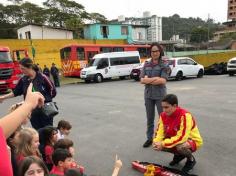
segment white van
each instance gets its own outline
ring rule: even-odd
[[[104,78],[105,79],[111,78],[114,77],[121,77],[119,78],[124,80],[125,76],[129,76],[133,67],[138,66],[140,63],[140,56],[138,51],[127,51],[125,52],[116,52],[104,53],[95,55],[89,64],[89,67],[83,68],[81,71],[80,78],[86,81],[86,82],[90,82],[92,80],[96,82],[102,82]]]

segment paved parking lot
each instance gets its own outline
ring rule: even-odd
[[[58,89],[58,97],[55,99],[60,107],[60,113],[55,119],[55,123],[62,118],[69,120],[73,125],[70,137],[74,140],[78,160],[85,168],[88,175],[94,174],[102,176],[109,176],[112,172],[115,154],[119,155],[123,162],[123,166],[119,176],[136,176],[142,175],[131,168],[131,161],[136,160],[154,162],[165,165],[172,159],[172,155],[167,153],[157,152],[150,148],[145,149],[141,147],[145,139],[146,122],[143,95],[144,86],[132,80],[113,80],[98,84],[93,83],[89,84],[82,83],[70,85],[66,85]],[[206,76],[201,79],[189,79],[181,81],[168,81],[167,85],[168,89],[168,93],[173,93],[177,94],[179,98],[180,106],[184,107],[191,111],[195,117],[202,136],[204,140],[204,145],[195,155],[197,160],[197,164],[192,173],[202,176],[214,176],[218,175],[231,176],[235,176],[236,172],[236,135],[235,131],[236,127],[236,76],[220,75],[222,76]],[[0,116],[5,114],[7,107],[20,98],[8,100],[1,106]]]

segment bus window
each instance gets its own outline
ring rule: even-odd
[[[78,47],[77,50],[77,59],[80,60],[85,60],[85,55],[84,48],[80,47]]]
[[[110,47],[101,47],[100,50],[101,53],[107,53],[112,52],[112,48]]]
[[[120,52],[124,51],[124,48],[122,47],[114,47],[113,50],[115,52]]]
[[[144,57],[149,57],[150,55],[150,48],[138,48],[139,53],[141,58]]]
[[[60,50],[61,59],[68,59],[70,56],[71,52],[71,48],[69,47],[67,47]]]

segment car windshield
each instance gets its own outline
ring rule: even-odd
[[[12,60],[10,56],[10,53],[7,51],[0,51],[0,63],[7,63],[12,62]]]

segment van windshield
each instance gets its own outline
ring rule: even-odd
[[[0,63],[7,63],[12,62],[12,60],[10,56],[10,53],[7,51],[0,51]]]
[[[91,60],[89,63],[89,66],[97,66],[100,59],[96,58],[94,58],[92,59]]]

